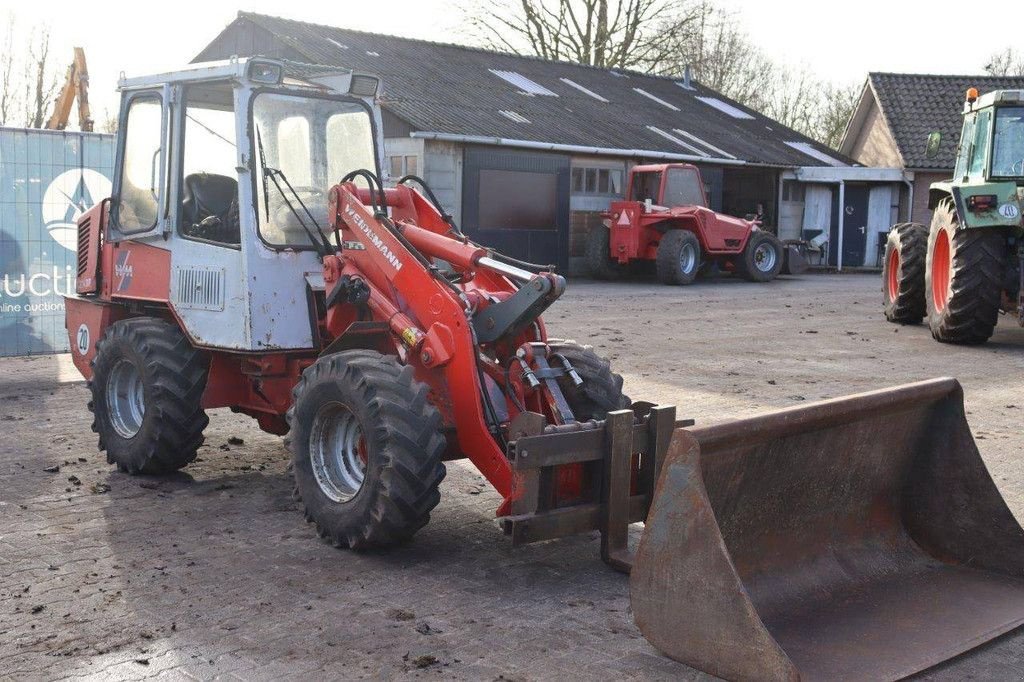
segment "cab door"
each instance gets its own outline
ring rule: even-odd
[[[120,120],[124,130],[119,139],[108,230],[110,241],[145,239],[164,235],[168,228],[168,212],[166,187],[168,150],[168,116],[169,86],[131,91],[123,95]]]

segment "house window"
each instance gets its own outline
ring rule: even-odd
[[[388,164],[390,177],[396,180],[407,175],[419,175],[418,162],[418,157],[415,155],[393,155],[388,157]]]
[[[622,169],[617,169],[590,167],[573,167],[571,175],[571,191],[575,194],[610,196],[622,196]]]
[[[805,185],[799,182],[790,180],[783,181],[782,192],[782,201],[786,202],[805,203]]]

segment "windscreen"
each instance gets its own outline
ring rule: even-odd
[[[260,235],[267,244],[280,247],[303,248],[311,246],[311,239],[303,225],[316,229],[306,212],[307,208],[321,230],[328,231],[327,191],[352,170],[367,169],[378,175],[373,132],[369,110],[359,102],[266,92],[256,95],[253,107],[253,132],[257,171],[258,220]]]
[[[1019,178],[1024,177],[1024,107],[1015,106],[997,108],[995,116],[995,128],[993,138],[992,162],[990,176],[995,177],[1012,177]]]
[[[669,168],[662,205],[671,207],[688,206],[705,206],[706,204],[699,174],[694,168]]]

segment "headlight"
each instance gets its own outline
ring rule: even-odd
[[[274,84],[281,83],[283,76],[283,69],[281,64],[272,62],[256,61],[250,61],[247,67],[247,76],[249,80],[260,83]]]
[[[361,97],[375,97],[379,84],[379,79],[372,76],[352,74],[349,90],[350,94]]]

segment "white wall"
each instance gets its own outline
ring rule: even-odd
[[[423,177],[428,183],[440,202],[453,217],[456,224],[462,227],[461,213],[462,201],[462,177],[463,155],[461,146],[453,143],[427,140],[424,147],[423,170]]]
[[[880,266],[881,264],[878,259],[878,251],[879,233],[888,231],[892,223],[892,207],[894,200],[894,187],[889,185],[872,186],[869,193],[868,216],[866,234],[865,257],[864,266]],[[898,203],[898,189],[894,202]]]

